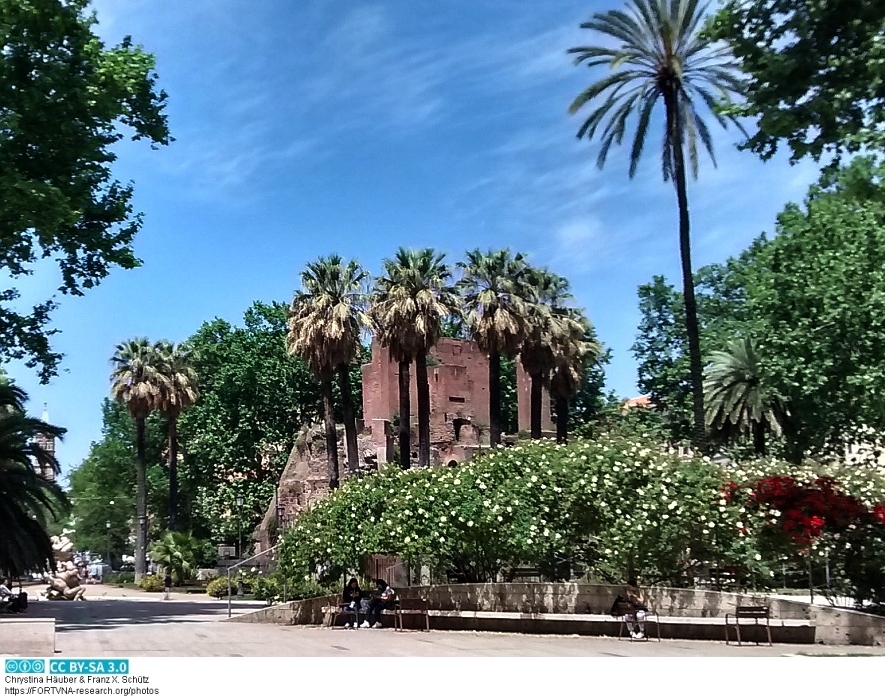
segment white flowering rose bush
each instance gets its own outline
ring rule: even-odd
[[[610,436],[563,445],[538,441],[492,450],[464,466],[403,471],[390,464],[375,474],[349,482],[301,516],[286,533],[280,555],[280,573],[299,580],[319,573],[326,581],[339,580],[344,573],[359,569],[366,556],[375,553],[399,555],[415,565],[426,565],[464,582],[494,580],[515,566],[536,566],[549,579],[565,578],[568,566],[584,562],[598,578],[619,582],[631,573],[639,573],[647,583],[691,584],[700,565],[733,567],[754,586],[765,586],[783,557],[783,550],[773,548],[766,533],[778,525],[779,513],[751,506],[744,494],[761,478],[784,474],[811,480],[825,473],[844,483],[845,491],[870,505],[885,499],[885,478],[882,474],[810,464],[798,468],[778,461],[755,461],[726,470],[707,459],[687,460],[664,452],[657,444],[631,438]]]

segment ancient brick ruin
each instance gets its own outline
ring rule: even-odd
[[[478,451],[489,445],[488,358],[473,341],[442,338],[430,352],[429,359],[431,465],[453,466],[468,460]],[[398,364],[390,360],[389,351],[373,341],[370,363],[362,365],[363,431],[359,438],[360,469],[369,470],[393,459],[397,428],[394,424],[399,410]],[[286,523],[311,504],[327,494],[328,488],[325,441],[321,429],[306,429],[293,449],[279,483],[276,496],[254,537],[262,551],[269,547],[277,521]],[[517,359],[516,367],[519,432],[530,432],[530,379]],[[411,410],[413,462],[417,461],[417,383],[413,364],[411,370]],[[549,396],[545,389],[542,400],[542,431],[553,435]],[[342,481],[348,477],[342,430],[339,430],[339,462]]]

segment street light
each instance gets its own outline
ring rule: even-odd
[[[236,498],[237,510],[238,538],[238,560],[242,560],[243,549],[242,542],[242,527],[241,510],[243,503],[243,498],[242,494],[237,494]],[[244,589],[241,572],[238,569],[238,583],[237,596],[244,596]]]
[[[110,557],[110,534],[111,524],[109,520],[106,523],[106,541],[107,559],[107,563],[111,568]]]

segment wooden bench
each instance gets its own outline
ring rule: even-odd
[[[382,615],[394,615],[394,630],[404,630],[403,615],[417,615],[425,617],[425,629],[430,630],[429,617],[431,613],[427,599],[402,599],[396,598],[391,602],[390,607],[382,610]],[[322,612],[325,616],[325,626],[334,627],[342,615],[355,615],[357,620],[355,627],[359,627],[358,622],[359,614],[363,612],[358,609],[352,610],[342,604],[337,606],[329,606],[323,607]]]
[[[733,619],[736,635],[738,645],[741,646],[741,637],[740,624],[741,620],[753,620],[755,628],[755,636],[756,644],[759,645],[759,621],[764,619],[764,625],[768,635],[769,646],[772,646],[772,641],[770,623],[770,608],[767,606],[745,606],[737,605],[734,614],[726,614],[725,619],[725,630],[726,644],[729,644],[729,618]]]
[[[426,630],[430,632],[430,624],[429,620],[430,614],[428,599],[397,599],[394,603],[394,607],[392,611],[394,615],[394,630],[403,631],[403,615],[423,615],[425,619]]]

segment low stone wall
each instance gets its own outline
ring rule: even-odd
[[[738,605],[770,605],[773,619],[810,620],[814,627],[814,642],[830,645],[885,645],[885,618],[848,610],[819,606],[757,594],[742,594],[689,589],[652,588],[647,590],[648,604],[662,616],[681,617],[723,618]],[[427,597],[431,609],[473,611],[503,611],[527,613],[568,613],[609,614],[614,597],[623,592],[623,586],[592,584],[561,583],[512,583],[508,584],[464,584],[400,588],[401,598]],[[285,624],[321,624],[324,620],[321,608],[338,603],[340,597],[336,595],[282,604],[232,618],[235,622],[257,622]],[[531,626],[521,623],[520,630]],[[536,625],[537,631],[544,630],[540,625]]]

